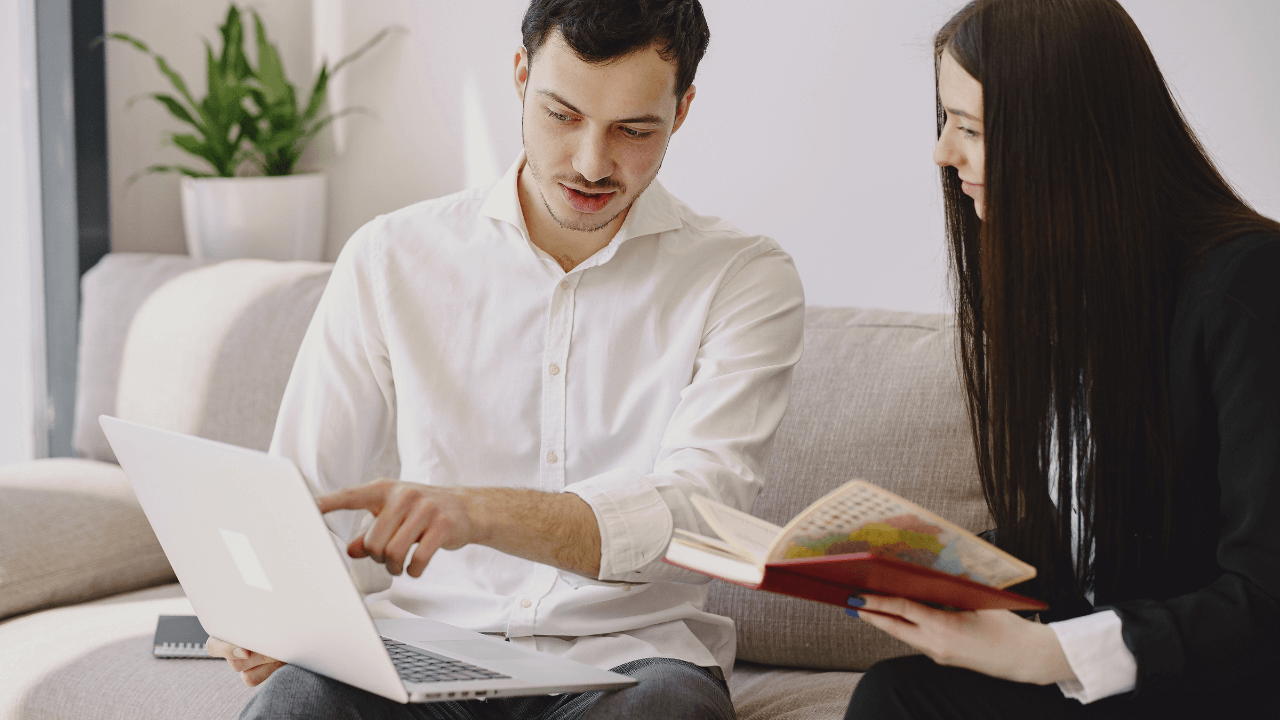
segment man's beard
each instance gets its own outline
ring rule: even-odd
[[[594,232],[605,228],[624,213],[628,211],[635,201],[648,187],[656,177],[657,171],[650,177],[640,192],[635,195],[628,204],[606,220],[597,224],[592,218],[586,218],[584,222],[573,222],[558,215],[551,207],[543,191],[543,177],[531,156],[526,151],[526,161],[545,208],[558,225],[564,229],[582,232]],[[595,182],[588,181],[581,175],[574,176],[564,175],[551,179],[557,183],[561,180],[587,188],[607,190],[614,189],[621,193],[626,190],[623,185],[608,178]]]

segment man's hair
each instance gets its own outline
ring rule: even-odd
[[[570,48],[584,61],[602,64],[621,58],[654,45],[661,57],[676,64],[676,95],[681,98],[693,82],[697,68],[709,44],[710,34],[700,3],[696,0],[532,0],[522,22],[523,44],[531,59],[551,36],[553,30],[558,30]]]

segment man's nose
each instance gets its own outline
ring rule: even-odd
[[[604,133],[585,133],[574,155],[573,168],[589,182],[595,182],[608,177],[614,172],[614,166],[608,141]]]

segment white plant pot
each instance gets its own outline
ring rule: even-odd
[[[190,256],[201,261],[216,261],[237,258],[259,258],[277,260],[322,260],[327,218],[327,178],[322,172],[278,177],[181,178],[181,197],[185,234]]]

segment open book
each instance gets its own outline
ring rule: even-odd
[[[743,586],[800,597],[844,607],[850,593],[871,593],[903,597],[937,606],[966,610],[993,608],[1017,610],[1044,610],[1046,604],[1002,589],[1035,577],[1035,568],[1002,551],[969,532],[888,491],[861,480],[852,481],[814,502],[783,528],[700,496],[691,498],[696,508],[721,539],[711,538],[677,529],[665,557],[665,562]]]

